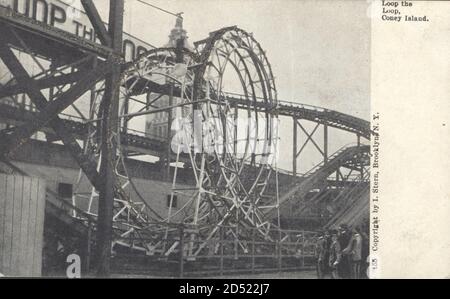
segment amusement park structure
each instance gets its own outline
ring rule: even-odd
[[[196,262],[214,257],[219,258],[222,270],[227,256],[237,260],[243,256],[249,259],[253,271],[258,257],[276,256],[279,268],[283,265],[282,257],[309,257],[316,233],[296,230],[296,220],[305,211],[323,202],[332,203],[330,216],[322,228],[345,222],[359,224],[368,213],[369,141],[371,135],[369,122],[340,112],[278,99],[274,74],[265,52],[253,35],[235,26],[226,27],[210,33],[208,37],[187,47],[183,35],[172,46],[158,48],[150,47],[129,61],[124,58],[123,25],[124,0],[111,0],[108,25],[103,23],[92,0],[80,0],[85,12],[98,37],[98,42],[86,39],[20,13],[10,7],[0,6],[0,57],[12,77],[0,90],[0,120],[7,126],[1,131],[0,170],[5,173],[27,175],[14,161],[19,150],[38,132],[44,133],[47,143],[61,144],[77,164],[79,171],[73,194],[69,200],[60,199],[52,190],[48,190],[46,213],[83,235],[89,235],[86,246],[99,275],[108,275],[111,271],[111,257],[135,253],[137,258],[141,256],[156,256],[158,262],[178,259],[182,268],[185,261]],[[153,205],[149,194],[135,183],[130,160],[138,156],[158,156],[164,180],[170,182],[167,198],[168,211],[164,214]],[[293,121],[292,172],[281,171],[278,164],[281,116]],[[134,119],[164,112],[167,116],[167,136],[156,136],[131,129],[130,124]],[[355,134],[355,144],[345,146],[333,154],[328,151],[329,128]],[[317,150],[322,158],[319,164],[304,174],[297,170],[298,161],[307,145]],[[14,51],[26,52],[40,68],[30,75]],[[21,93],[31,100],[32,109],[24,109],[14,104]],[[174,119],[172,115],[177,109],[186,111],[183,119]],[[68,107],[77,112],[76,116],[66,114]],[[313,123],[313,130],[309,131],[304,122]],[[162,106],[158,101],[163,97],[168,100]],[[90,247],[95,248],[95,254],[90,253]]]

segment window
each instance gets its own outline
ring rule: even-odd
[[[174,195],[172,201],[172,205],[171,207],[173,208],[177,208],[177,195]],[[170,207],[171,198],[171,197],[170,193],[168,196],[167,194],[167,207]]]
[[[58,196],[62,198],[72,198],[73,192],[73,185],[71,184],[63,183],[59,183],[58,188]]]

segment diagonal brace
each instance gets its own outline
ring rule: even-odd
[[[49,77],[38,79],[34,81],[39,89],[45,89],[54,87],[68,84],[76,82],[85,77],[86,72],[83,71],[72,72],[72,73]],[[18,94],[26,92],[26,88],[20,84],[16,83],[15,84],[3,87],[0,92],[0,98],[10,97]]]
[[[7,155],[12,151],[16,149],[21,145],[37,131],[48,123],[58,114],[72,104],[90,88],[100,80],[108,70],[110,64],[105,64],[90,71],[78,82],[68,90],[60,95],[58,98],[48,104],[43,105],[39,108],[41,111],[38,115],[34,117],[28,122],[16,128],[13,133],[9,136],[9,140],[8,144],[4,144],[0,151]],[[16,73],[16,79],[20,85],[24,87],[29,95],[36,98],[40,98],[39,102],[47,103],[47,101],[40,91],[38,86],[35,81],[28,76],[21,76]],[[3,43],[0,47],[0,55],[12,73],[16,72],[17,66],[10,55],[15,55]]]
[[[101,43],[106,46],[111,46],[112,41],[110,35],[107,30],[106,27],[102,21],[100,16],[92,0],[81,0],[81,2],[88,17],[93,27],[99,38]]]
[[[56,133],[60,138],[74,159],[75,159],[94,187],[98,189],[101,183],[101,179],[96,169],[96,163],[92,161],[84,154],[82,149],[73,136],[70,130],[58,116],[55,116],[49,123]],[[9,48],[3,43],[1,43],[1,34],[0,36],[0,48],[2,51],[2,59],[6,63],[17,80],[32,80],[24,68]],[[46,99],[39,90],[30,85],[25,84],[29,88],[27,92],[32,102],[40,109],[45,109],[48,103]]]
[[[317,130],[319,128],[320,124],[317,124],[311,133],[308,133],[304,127],[297,121],[297,124],[306,135],[307,136],[307,140],[305,141],[303,145],[299,151],[296,155],[297,158],[303,150],[305,148],[309,141],[311,141],[313,144],[322,155],[324,155],[324,153],[314,140],[313,137],[313,136]]]

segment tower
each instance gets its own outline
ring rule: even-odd
[[[151,138],[166,139],[168,138],[168,128],[169,118],[168,120],[169,112],[156,112],[158,113],[149,114],[146,119],[146,124],[145,128],[146,136]],[[187,31],[183,27],[183,18],[178,14],[175,25],[175,26],[170,33],[168,42],[163,46],[169,48],[176,48],[178,39],[183,39],[183,47],[193,51],[193,47],[188,43]],[[159,98],[153,105],[157,107],[167,107],[169,104],[174,105],[181,103],[181,99],[173,97],[171,104],[170,101],[169,96],[166,95],[162,96],[154,93],[147,96],[147,102],[151,102],[157,98]],[[185,107],[179,107],[172,110],[172,120],[179,117],[186,117],[189,112],[189,108]],[[168,80],[166,76],[161,75],[158,81],[161,81],[160,84],[167,84]],[[174,131],[170,132],[170,136],[174,136]]]

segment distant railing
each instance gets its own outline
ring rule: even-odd
[[[306,172],[302,173],[296,173],[295,175],[293,171],[284,169],[278,168],[278,172],[284,174],[292,176],[301,177],[306,177],[310,175],[316,170],[325,164],[325,161],[321,161]],[[337,150],[329,156],[327,157],[327,161],[331,160],[344,151],[348,148],[359,145],[356,143],[348,143]]]
[[[159,247],[169,248],[176,247],[169,256],[160,251],[149,256],[141,252],[140,257],[138,251],[133,252],[133,248],[127,248],[128,252],[116,252],[115,258],[127,260],[140,258],[150,262],[129,263],[128,267],[123,262],[115,271],[121,271],[135,273],[140,271],[147,274],[151,273],[155,275],[184,277],[188,276],[211,275],[221,275],[245,272],[249,273],[300,270],[314,267],[317,236],[316,232],[293,230],[272,230],[271,234],[280,237],[272,241],[258,239],[257,228],[245,229],[249,238],[239,240],[226,237],[226,231],[231,229],[235,231],[236,227],[226,226],[220,226],[217,238],[209,240],[209,249],[196,254],[194,248],[198,248],[204,240],[190,228],[179,225],[177,233],[160,240]],[[115,241],[130,244],[139,239],[124,237]],[[245,244],[246,250],[241,248],[241,243]],[[195,238],[191,238],[194,233]],[[173,228],[173,224],[169,226]]]
[[[276,101],[277,105],[293,106],[309,110],[313,110],[318,112],[337,113],[344,115],[346,115],[346,114],[335,110],[331,110],[323,107],[307,104],[297,102],[282,100],[278,100]],[[222,92],[222,94],[229,98],[234,98],[238,99],[242,101],[244,100],[248,100],[249,98],[244,95],[236,93],[230,92]],[[264,98],[263,97],[255,96],[256,99],[260,100],[264,100]],[[348,115],[353,119],[359,119],[359,118]],[[360,119],[363,121],[365,120]]]

